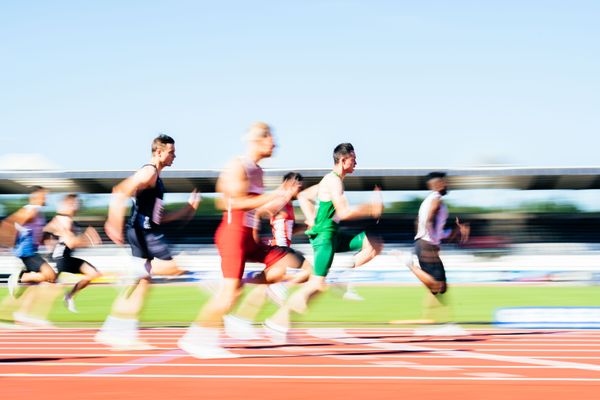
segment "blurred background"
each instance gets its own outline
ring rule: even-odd
[[[149,160],[151,139],[163,132],[176,139],[177,157],[173,169],[164,173],[169,208],[186,201],[188,191],[198,186],[205,196],[196,217],[186,225],[174,224],[165,228],[183,267],[198,272],[197,280],[218,277],[218,256],[211,240],[221,215],[214,207],[214,180],[228,159],[245,151],[241,136],[252,121],[263,120],[274,126],[277,143],[276,155],[264,163],[270,188],[288,171],[302,171],[310,185],[329,170],[332,150],[339,142],[352,142],[357,150],[358,170],[346,183],[351,204],[367,200],[374,185],[382,185],[386,209],[381,221],[354,221],[346,229],[368,229],[383,236],[386,251],[362,269],[343,276],[365,287],[363,294],[384,293],[372,285],[417,285],[396,254],[410,251],[419,203],[427,195],[422,177],[433,169],[449,172],[451,193],[445,198],[452,214],[472,224],[472,239],[464,245],[447,244],[442,252],[450,283],[485,289],[460,299],[469,289],[455,290],[460,310],[484,297],[490,301],[485,312],[458,316],[467,321],[491,319],[489,310],[512,302],[524,305],[597,305],[596,286],[600,281],[600,171],[598,167],[600,87],[600,3],[593,1],[562,2],[383,1],[221,2],[169,1],[80,3],[75,1],[6,3],[0,13],[3,59],[0,101],[0,214],[6,216],[26,203],[26,188],[37,183],[52,190],[45,212],[49,220],[63,193],[80,192],[83,205],[78,221],[102,229],[112,185]],[[106,273],[117,273],[128,260],[127,250],[108,243],[80,252]],[[489,295],[496,286],[554,287],[537,297],[517,292]],[[5,279],[19,261],[2,248],[0,277]],[[337,257],[331,280],[340,279],[352,255]],[[393,297],[390,315],[406,303],[418,309],[418,300]],[[312,253],[301,232],[293,240],[311,258]],[[567,293],[555,288],[575,288]],[[395,287],[388,296],[399,296]]]

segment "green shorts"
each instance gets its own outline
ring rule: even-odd
[[[309,239],[314,252],[314,274],[322,277],[327,276],[328,272],[331,267],[335,253],[350,251],[360,251],[366,238],[366,233],[364,232],[354,235],[339,232],[337,233],[321,233]]]

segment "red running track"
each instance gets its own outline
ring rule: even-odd
[[[201,360],[191,357],[177,349],[176,342],[183,332],[180,328],[143,329],[141,336],[157,348],[150,351],[113,352],[93,341],[94,329],[0,330],[0,387],[5,398],[80,399],[244,399],[258,398],[264,400],[321,398],[326,399],[395,399],[409,397],[455,399],[600,399],[600,331],[514,331],[490,329],[470,331],[471,337],[428,338],[415,336],[408,329],[303,329],[294,331],[294,344],[274,345],[266,340],[228,344],[229,349],[242,357],[228,360]]]

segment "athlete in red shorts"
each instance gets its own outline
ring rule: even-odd
[[[223,219],[216,233],[215,240],[221,256],[221,266],[224,277],[222,287],[204,307],[196,320],[178,343],[180,348],[198,358],[227,358],[236,356],[222,348],[218,341],[223,318],[235,305],[240,294],[243,283],[269,284],[280,281],[285,275],[287,266],[300,266],[295,256],[283,248],[273,247],[255,240],[253,230],[257,223],[256,210],[268,204],[275,209],[279,209],[290,201],[293,192],[282,187],[271,193],[264,193],[263,172],[258,164],[261,160],[271,157],[275,146],[270,127],[264,123],[255,123],[246,136],[248,143],[248,152],[246,156],[233,159],[221,174],[217,182],[217,191],[223,195],[218,204],[224,210]],[[243,279],[244,266],[247,260],[266,264],[265,270]]]

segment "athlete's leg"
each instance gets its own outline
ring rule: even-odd
[[[195,324],[205,327],[218,328],[222,326],[222,317],[226,314],[234,307],[240,295],[242,286],[241,280],[233,278],[224,278],[220,289],[208,302],[203,308],[195,322]]]
[[[333,261],[335,250],[334,241],[337,238],[330,236],[322,236],[311,240],[314,253],[314,272],[310,277],[308,281],[302,285],[272,317],[267,320],[265,324],[272,327],[279,327],[279,330],[285,330],[289,328],[290,324],[290,316],[291,312],[304,313],[308,306],[309,301],[317,294],[325,290],[326,286],[325,280]]]
[[[422,316],[424,320],[428,320],[443,323],[450,321],[451,317],[450,307],[448,307],[447,302],[447,297],[446,293],[439,293],[435,294],[431,292],[427,292],[425,296],[423,304],[423,314]]]
[[[336,248],[336,252],[353,251],[357,251],[354,257],[354,263],[350,269],[359,267],[365,264],[381,253],[383,246],[383,242],[375,236],[367,235],[364,231],[354,236],[343,234],[338,235],[338,242]],[[345,291],[342,297],[346,300],[361,301],[365,299],[356,291],[352,282],[348,282],[341,285]],[[340,279],[343,281],[351,277],[352,271],[347,269]]]
[[[187,271],[180,268],[177,263],[175,259],[165,260],[157,259],[152,260],[152,271],[153,275],[158,275],[177,276],[186,273]]]
[[[78,292],[88,286],[91,281],[101,276],[101,274],[95,267],[84,261],[79,268],[79,273],[83,274],[83,278],[78,281],[73,287],[69,293],[65,297],[66,299],[70,299],[74,297]]]
[[[281,282],[285,279],[287,272],[287,268],[299,268],[302,264],[302,259],[288,249],[279,247],[258,247],[250,259],[260,262],[264,262],[267,266],[263,271],[255,273],[249,273],[243,282],[258,284],[244,298],[240,304],[235,314],[238,317],[248,322],[254,320],[267,301],[266,285]]]
[[[419,260],[420,267],[415,265],[411,261],[408,266],[413,273],[425,286],[430,291],[426,295],[423,305],[423,318],[439,322],[446,322],[450,320],[450,308],[448,307],[446,295],[447,288],[446,277],[444,267],[439,255],[439,247],[427,243],[419,239],[415,246],[416,253]]]
[[[282,281],[285,278],[288,267],[293,268],[299,268],[302,264],[300,260],[292,253],[288,253],[273,263],[269,263],[268,268],[262,271],[256,273],[250,274],[244,278],[244,283],[259,284],[270,284]]]
[[[313,270],[312,264],[303,257],[301,257],[301,261],[300,270],[292,276],[287,276],[283,279],[290,284],[288,285],[290,286],[302,283],[307,282],[311,275]]]
[[[365,234],[363,239],[360,251],[354,256],[354,267],[359,267],[365,264],[371,260],[376,256],[382,252],[383,246],[383,242],[379,238],[369,235]]]
[[[144,304],[145,299],[150,286],[151,279],[150,274],[151,267],[150,260],[141,258],[134,257],[134,270],[132,271],[134,275],[135,283],[123,289],[114,302],[109,315],[95,338],[99,342],[109,346],[114,349],[131,350],[139,350],[152,348],[152,346],[138,339],[138,318]]]
[[[310,300],[326,289],[325,276],[312,275],[307,282],[301,285],[296,292],[292,294],[284,305],[272,316],[268,319],[267,324],[278,326],[286,330],[290,328],[290,321],[291,313],[294,312],[302,314],[306,312]]]
[[[21,276],[20,281],[23,283],[33,283],[48,282],[53,283],[56,279],[56,274],[52,268],[48,263],[44,262],[39,265],[39,271],[30,271],[24,272]]]

